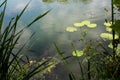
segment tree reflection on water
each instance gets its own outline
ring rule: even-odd
[[[86,4],[92,2],[92,0],[42,0],[42,2],[52,3],[53,2],[61,2],[66,3],[70,1],[71,2],[81,2]]]

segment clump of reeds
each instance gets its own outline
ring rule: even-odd
[[[28,3],[20,13],[21,14],[19,14],[11,19],[7,25],[8,26],[5,26],[3,25],[4,21],[4,17],[6,12],[7,0],[3,0],[3,1],[0,5],[1,10],[0,15],[0,80],[28,80],[36,74],[42,71],[47,67],[50,65],[45,64],[49,61],[48,60],[44,61],[40,64],[31,69],[31,68],[26,69],[24,62],[27,62],[23,59],[24,58],[19,56],[19,55],[23,48],[24,48],[25,44],[20,48],[19,49],[19,50],[15,52],[14,49],[23,32],[26,29],[24,28],[28,28],[34,23],[47,14],[49,11],[46,12],[41,15],[38,16],[25,27],[19,31],[16,31],[17,26],[18,22],[22,16],[28,6],[30,2]],[[4,30],[3,28],[4,27]]]

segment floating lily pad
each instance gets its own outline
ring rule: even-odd
[[[104,39],[112,40],[113,39],[113,35],[109,33],[101,33],[100,37]],[[115,39],[118,39],[118,35],[115,35]]]
[[[116,52],[119,52],[120,54],[120,44],[118,44],[117,47]],[[109,48],[113,49],[113,46],[111,42],[108,46]]]
[[[104,25],[108,27],[110,27],[112,24],[112,22],[104,22]]]
[[[112,28],[108,27],[106,27],[106,31],[111,32],[112,30]]]
[[[113,46],[111,42],[108,46],[109,48],[113,49]]]
[[[89,25],[90,23],[90,21],[86,20],[81,22],[85,25]]]
[[[70,32],[74,32],[77,31],[77,28],[73,27],[68,27],[67,26],[66,31]]]
[[[83,27],[84,25],[84,23],[74,23],[74,26],[77,27]]]
[[[87,27],[92,28],[98,27],[97,26],[97,24],[93,23],[92,24],[88,24]]]
[[[82,50],[81,51],[77,50],[75,51],[73,51],[72,54],[73,56],[80,57],[84,54]]]

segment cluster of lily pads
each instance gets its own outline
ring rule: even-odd
[[[100,36],[101,38],[109,40],[113,40],[113,36],[111,32],[112,32],[112,27],[111,29],[112,23],[113,22],[106,22],[103,24],[107,27],[106,28],[107,33],[101,33]],[[109,48],[113,48],[113,46],[111,42],[108,46]],[[116,33],[115,35],[115,39],[118,39],[119,37]]]
[[[88,20],[84,20],[84,21],[77,23],[72,24],[75,26],[71,27],[67,27],[66,30],[68,32],[73,32],[77,31],[77,28],[82,28],[83,26],[87,26],[89,28],[96,28],[97,26],[97,24],[93,23],[92,23]],[[107,21],[109,22],[104,22],[104,24],[106,28],[106,31],[108,32],[102,33],[101,32],[100,36],[102,39],[109,40],[113,40],[113,36],[111,32],[112,32],[112,27],[111,29],[112,23],[113,22],[111,22]],[[74,56],[80,57],[81,56],[85,53],[84,52],[83,50],[75,50],[77,51],[73,51],[72,54]],[[113,48],[112,44],[111,43],[107,46],[110,48]],[[115,35],[115,39],[118,39],[119,37],[116,33]]]
[[[71,27],[67,27],[66,30],[66,31],[70,32],[74,32],[77,31],[77,28],[82,28],[80,27],[87,26],[89,28],[93,28],[97,27],[97,24],[93,23],[92,23],[88,20],[84,20],[84,21],[72,24],[75,26]]]
[[[106,28],[107,33],[106,31],[106,33],[102,33],[101,32],[100,37],[104,39],[112,40],[113,36],[111,33],[112,31],[111,25],[112,27],[112,22],[105,22],[104,24]],[[115,39],[119,38],[118,37],[118,35],[115,35]]]

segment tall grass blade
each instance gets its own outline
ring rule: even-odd
[[[51,10],[46,11],[48,12],[43,13],[43,14],[38,16],[31,22],[25,27],[18,32],[15,36],[22,32],[27,28],[28,28],[34,23],[43,17],[51,11]]]
[[[113,5],[114,1],[115,0],[111,0],[111,15],[112,27],[114,23],[114,3]],[[115,45],[115,41],[114,43],[115,37],[115,32],[116,31],[112,30],[113,40],[112,45],[113,43],[113,58],[115,58],[115,52],[116,54]]]
[[[43,17],[51,11],[51,10],[46,11],[48,12],[43,13],[43,14],[38,16],[29,24],[24,28],[26,28],[30,27],[30,26],[41,18]]]
[[[22,80],[24,76],[25,79],[23,80],[28,80],[37,73],[41,71],[39,71],[39,68],[45,64],[46,63],[44,63],[36,67],[31,71],[29,73],[27,72],[26,71],[22,65],[21,62],[26,62],[23,59],[23,57],[19,57],[19,55],[27,43],[27,42],[16,52],[14,54],[14,51],[15,47],[23,32],[25,28],[27,28],[37,21],[48,13],[50,11],[48,11],[42,15],[41,15],[37,17],[29,24],[28,25],[28,26],[18,32],[16,32],[16,30],[18,22],[27,8],[31,0],[30,0],[24,8],[20,13],[20,14],[10,20],[7,26],[3,27],[6,28],[2,31],[4,20],[5,13],[7,4],[7,0],[4,0],[0,5],[0,7],[3,7],[3,9],[0,14],[0,80]],[[48,66],[44,67],[41,69],[45,68],[44,69]],[[31,38],[33,35],[30,37]],[[48,62],[47,60],[46,62]]]
[[[32,70],[27,74],[26,75],[22,80],[28,80],[33,76],[38,73],[42,71],[51,65],[43,66],[49,61],[47,60],[43,62],[42,63]],[[40,67],[41,67],[44,66],[41,70]]]
[[[0,4],[0,8],[1,7],[5,4],[6,0],[4,1]]]
[[[31,1],[32,0],[30,0],[21,12],[18,16],[17,18],[19,18],[16,20],[19,20],[27,8]]]
[[[57,51],[58,55],[60,55],[60,56],[62,59],[69,73],[69,77],[73,79],[74,80],[76,80],[75,76],[68,61],[64,58],[67,58],[63,55],[63,51],[62,53],[58,47],[57,46],[55,42],[54,45]]]
[[[0,35],[1,33],[1,29],[3,24],[5,12],[7,3],[7,0],[5,0],[4,4],[4,8],[2,12],[1,11],[0,20]],[[3,4],[2,3],[2,5],[3,5]]]
[[[82,80],[84,80],[84,75],[82,66],[81,62],[80,62],[78,57],[76,57],[77,63],[78,61],[79,67],[81,72],[80,75],[82,78]],[[75,50],[76,56],[77,54],[76,49],[73,43],[71,44],[72,46],[74,52]]]

